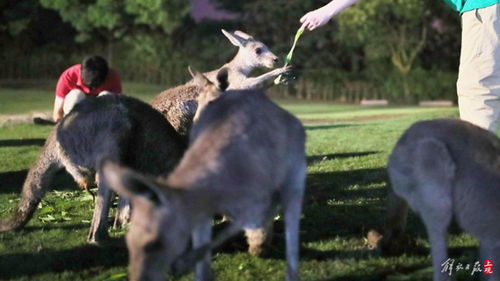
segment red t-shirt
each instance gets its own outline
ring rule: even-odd
[[[60,77],[57,83],[55,95],[59,97],[64,98],[71,90],[76,89],[82,90],[86,95],[93,96],[97,96],[100,92],[105,91],[109,91],[115,93],[121,93],[122,89],[119,75],[113,69],[109,69],[106,79],[103,84],[98,87],[91,90],[83,83],[81,75],[81,64],[77,64],[70,67],[63,72]]]

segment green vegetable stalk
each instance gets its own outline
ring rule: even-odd
[[[304,28],[302,27],[298,29],[295,35],[295,38],[292,46],[290,50],[285,59],[285,62],[284,67],[286,67],[292,59],[293,53],[294,50],[298,41],[298,40],[304,31]],[[280,84],[282,81],[282,74],[281,74],[274,80],[274,84]]]

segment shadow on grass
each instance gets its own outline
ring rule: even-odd
[[[348,274],[327,279],[321,279],[321,281],[362,280],[378,280],[376,281],[390,280],[394,281],[399,280],[419,280],[432,281],[432,266],[430,261],[428,262],[419,262],[415,264],[406,265],[404,264],[394,264],[380,268],[377,272],[366,275],[366,273],[360,272],[360,274]],[[476,251],[475,247],[459,247],[450,249],[450,257],[454,258],[458,258],[458,261],[463,263],[463,265],[468,264],[472,265],[476,260],[475,255]],[[457,275],[452,280],[463,281],[480,281],[480,274],[475,274],[475,276],[471,276],[469,272],[465,271],[459,272],[454,271],[454,275]],[[404,254],[414,257],[419,256],[424,257],[429,255],[429,249],[420,248]],[[381,257],[386,257],[382,255]]]
[[[317,162],[336,159],[342,158],[359,157],[371,155],[376,154],[381,152],[379,151],[365,151],[367,152],[362,152],[342,153],[338,153],[328,154],[318,155],[308,156],[307,158],[307,162],[308,164],[312,164]]]
[[[3,79],[1,80],[0,81],[0,87],[4,88],[21,90],[19,89],[28,89],[33,90],[31,89],[44,90],[53,90],[54,85],[52,81],[46,80],[31,80],[25,79],[19,80]]]
[[[63,225],[57,224],[49,224],[41,226],[26,226],[22,228],[22,232],[28,232],[43,231],[59,229],[62,230],[69,230],[84,229],[89,228],[90,224],[87,224],[82,223],[78,224],[67,224]]]
[[[127,265],[128,255],[123,238],[114,239],[114,246],[103,246],[85,245],[75,248],[60,250],[42,250],[38,252],[30,253],[15,253],[2,255],[0,259],[0,275],[2,279],[8,280],[21,277],[36,275],[49,272],[80,271],[87,269],[96,267],[103,268],[108,268]]]
[[[374,184],[386,182],[388,181],[387,173],[385,168],[371,168],[367,169],[362,169],[346,171],[340,171],[320,173],[311,173],[307,175],[306,193],[305,200],[316,197],[321,200],[329,197],[342,195],[345,194],[353,194],[357,190],[347,190],[348,187]],[[369,189],[361,189],[357,195],[360,196],[366,195],[372,191]]]
[[[384,220],[384,212],[386,189],[382,187],[377,187],[354,189],[347,188],[356,185],[362,185],[383,182],[387,180],[386,170],[381,168],[348,171],[332,172],[309,175],[304,199],[303,216],[301,220],[301,241],[305,243],[320,241],[331,241],[339,237],[360,240],[366,235],[367,230],[381,227]],[[371,255],[374,251],[362,250],[349,253],[344,251],[320,252],[305,249],[305,259],[322,259],[340,255],[348,258],[353,257],[361,258]],[[274,235],[270,257],[283,259],[284,245],[284,227],[282,219],[274,222]],[[239,234],[225,243],[219,250],[227,253],[238,252],[246,252],[247,246],[244,235]],[[336,206],[334,198],[344,202]],[[222,228],[223,223],[214,230]]]
[[[5,193],[20,193],[28,172],[28,170],[22,170],[18,171],[12,171],[0,173],[0,194]],[[78,188],[72,177],[64,170],[60,170],[56,175],[50,186],[55,188],[57,190],[69,190],[78,189]]]
[[[325,261],[329,260],[342,259],[364,259],[376,257],[380,257],[381,255],[380,251],[374,250],[365,249],[353,250],[330,250],[322,251],[314,249],[309,248],[301,247],[300,254],[301,252],[301,259],[306,260]]]
[[[301,228],[303,232],[300,239],[304,242],[331,240],[337,237],[360,239],[364,237],[368,229],[379,229],[384,222],[385,210],[385,200],[387,192],[384,185],[387,181],[386,168],[371,168],[346,171],[340,171],[309,174],[307,180],[307,186],[304,199],[303,210],[304,217],[301,222]]]
[[[6,147],[29,146],[43,146],[45,142],[45,139],[41,138],[37,138],[33,139],[10,139],[0,140],[0,147]]]
[[[366,275],[366,273],[361,272],[358,274],[348,274],[327,279],[321,279],[321,281],[341,281],[345,280],[368,281],[379,281],[390,280],[394,281],[398,280],[427,281],[432,281],[432,271],[428,273],[423,275],[418,273],[424,270],[428,271],[430,264],[416,264],[412,265],[403,266],[399,265],[396,267],[392,266],[388,266],[384,268],[381,268],[376,272]]]
[[[20,192],[28,171],[26,170],[21,170],[19,171],[12,171],[1,173],[0,174],[0,193],[13,193]]]
[[[301,222],[301,242],[309,242],[332,239],[338,236],[357,238],[363,237],[365,230],[379,225],[382,219],[380,210],[374,210],[373,206],[366,204],[336,206],[328,204],[331,198],[353,199],[362,198],[384,198],[387,191],[383,188],[377,188],[354,190],[346,190],[350,186],[356,184],[364,184],[379,183],[387,180],[386,170],[381,168],[311,174],[308,175],[303,211],[304,216]],[[248,247],[243,234],[239,234],[225,242],[219,250],[226,253],[239,252],[245,252]],[[274,234],[273,241],[277,239],[279,245],[284,242],[284,227],[281,219],[274,223]],[[225,226],[224,222],[215,226],[214,232],[218,232]],[[324,155],[319,155],[307,160],[316,160]],[[369,155],[377,152],[367,152],[360,155]]]
[[[358,124],[325,124],[323,125],[304,125],[305,129],[309,131],[318,130],[322,130],[335,129],[351,127],[356,126],[361,126]]]
[[[10,140],[0,140],[0,147],[7,146],[32,146],[30,145],[43,146],[45,143],[45,139],[12,139]]]

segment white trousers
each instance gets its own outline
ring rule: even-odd
[[[468,11],[462,14],[462,42],[459,73],[457,84],[457,90],[460,114],[460,118],[496,133],[498,125],[498,121],[500,113],[500,4],[496,4],[485,8]]]
[[[68,93],[64,99],[63,109],[64,115],[65,115],[70,112],[77,103],[87,98],[87,95],[82,91],[78,89],[73,89]],[[99,93],[98,97],[105,95],[112,94],[114,93],[107,91],[103,91]]]

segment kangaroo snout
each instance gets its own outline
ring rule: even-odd
[[[276,63],[280,62],[279,61],[279,58],[275,55],[274,54],[270,54],[270,55],[267,60],[267,63],[265,63],[265,67],[270,68],[274,68]]]

